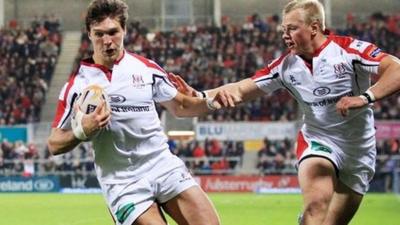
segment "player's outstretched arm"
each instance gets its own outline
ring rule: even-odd
[[[359,96],[349,97],[344,97],[340,99],[336,105],[337,112],[343,116],[347,116],[350,109],[359,108],[378,100],[388,96],[400,90],[400,59],[390,55],[382,59],[379,66],[378,74],[380,77],[378,81],[363,94]]]
[[[193,117],[202,115],[218,109],[225,108],[230,108],[235,107],[236,103],[239,101],[237,97],[225,91],[220,91],[212,98],[201,98],[189,96],[183,94],[179,92],[177,94],[172,100],[160,103],[167,108],[170,113],[177,117]]]
[[[190,96],[196,96],[202,98],[210,97],[212,98],[220,91],[226,91],[236,97],[239,102],[243,102],[254,99],[263,95],[264,94],[262,90],[258,88],[253,80],[249,78],[234,83],[230,83],[210,90],[198,91],[193,88],[184,81],[181,76],[169,73],[169,78],[178,90],[180,93]]]

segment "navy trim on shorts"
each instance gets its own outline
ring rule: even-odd
[[[337,178],[339,178],[339,170],[334,162],[329,158],[325,156],[313,154],[309,154],[311,155],[308,155],[304,157],[298,162],[298,167],[302,161],[308,158],[317,157],[323,158],[329,160],[327,161],[331,162],[334,167]]]

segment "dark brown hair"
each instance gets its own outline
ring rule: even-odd
[[[108,17],[113,19],[117,18],[121,26],[121,27],[125,29],[126,22],[128,19],[128,6],[124,1],[120,0],[93,0],[89,5],[87,9],[87,14],[85,19],[85,23],[87,31],[90,32],[90,28],[92,24],[101,22]]]

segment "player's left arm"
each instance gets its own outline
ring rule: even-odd
[[[337,112],[344,116],[348,116],[348,110],[355,108],[359,108],[386,97],[400,90],[400,60],[392,55],[387,55],[380,61],[378,69],[378,74],[380,77],[377,82],[366,91],[366,92],[359,96],[349,97],[344,97],[336,104],[336,108]]]
[[[380,77],[376,83],[371,87],[369,89],[373,96],[375,101],[381,99],[394,93],[400,90],[400,60],[392,55],[388,55],[382,59],[379,65],[378,74]]]

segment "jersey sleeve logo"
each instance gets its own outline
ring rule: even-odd
[[[372,49],[371,50],[369,54],[369,56],[373,58],[377,58],[382,55],[383,55],[382,51],[381,49],[377,47],[378,48]]]

